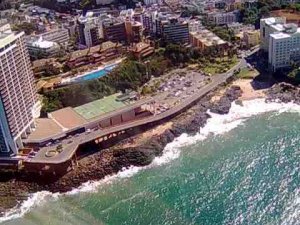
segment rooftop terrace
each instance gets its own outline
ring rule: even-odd
[[[108,96],[103,98],[74,108],[75,111],[86,120],[90,120],[96,117],[100,116],[109,112],[114,111],[127,105],[126,103],[117,100],[117,96],[120,94],[113,94],[115,95]]]

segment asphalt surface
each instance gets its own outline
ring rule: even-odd
[[[226,82],[227,79],[233,75],[233,71],[247,66],[246,60],[242,58],[238,64],[225,73],[219,74],[211,77],[211,82],[205,85],[199,90],[195,91],[193,95],[190,96],[175,106],[166,111],[156,115],[137,120],[116,126],[105,129],[97,129],[99,130],[83,133],[76,137],[72,137],[72,142],[68,139],[64,140],[57,144],[48,147],[44,147],[39,150],[34,158],[28,159],[27,158],[26,162],[46,164],[58,164],[63,163],[71,159],[77,150],[79,146],[83,144],[105,136],[132,128],[134,128],[145,125],[160,121],[160,120],[168,118],[184,110],[204,96],[208,93],[216,88],[220,85]],[[63,151],[59,153],[52,157],[47,157],[46,153],[51,150],[56,150],[57,146],[61,144],[63,147]]]

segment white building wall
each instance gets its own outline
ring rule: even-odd
[[[290,66],[292,61],[299,61],[300,59],[300,33],[295,33],[292,35],[287,35],[285,34],[282,38],[278,37],[280,34],[270,36],[269,45],[269,54],[268,61],[271,67],[272,71],[276,71],[277,69],[282,68],[288,67]]]
[[[3,133],[5,127],[5,141],[7,146],[15,153],[18,151],[17,146],[21,148],[19,140],[21,136],[31,125],[34,121],[33,111],[38,101],[33,73],[28,53],[23,39],[24,33],[16,34],[13,33],[6,28],[0,27],[0,75],[1,115],[1,128]],[[6,150],[0,149],[1,152]],[[1,32],[6,32],[2,34]]]
[[[272,18],[261,19],[260,22],[260,35],[261,43],[260,48],[265,51],[267,52],[269,48],[269,35],[275,32],[279,32],[281,31],[280,26],[281,25],[286,23],[286,18],[280,17],[270,17]]]

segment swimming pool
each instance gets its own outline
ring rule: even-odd
[[[78,77],[74,79],[74,82],[77,82],[86,81],[99,78],[104,76],[114,69],[117,65],[118,64],[113,64],[108,66],[103,69],[89,73],[85,74],[84,76]]]

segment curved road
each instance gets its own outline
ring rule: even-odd
[[[72,139],[72,143],[68,144],[68,139],[62,141],[63,151],[55,156],[51,157],[46,157],[45,154],[48,150],[55,149],[57,145],[49,147],[45,147],[41,148],[34,158],[25,161],[30,163],[45,164],[60,164],[65,162],[71,159],[77,150],[79,146],[83,144],[105,136],[132,128],[134,128],[157,122],[175,115],[190,106],[208,93],[227,81],[227,79],[233,77],[233,71],[240,68],[247,66],[246,60],[241,59],[239,63],[225,73],[216,75],[211,78],[211,82],[203,87],[193,95],[174,107],[160,114],[134,121],[123,124],[105,129],[100,129],[96,131],[92,131],[91,133],[84,133],[79,136]]]

